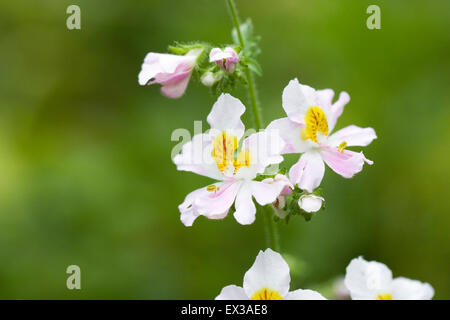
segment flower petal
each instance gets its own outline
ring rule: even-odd
[[[203,196],[207,194],[206,188],[202,188],[194,191],[188,194],[185,199],[183,203],[178,206],[180,213],[181,213],[180,218],[181,222],[186,226],[192,226],[194,221],[199,215],[194,205],[194,202],[197,197]]]
[[[235,135],[239,140],[242,136],[245,128],[243,123],[240,118],[245,111],[245,107],[239,99],[235,98],[229,94],[221,94],[218,99],[215,103],[210,113],[207,118],[207,122],[210,124],[211,128],[217,130],[222,131],[226,131]]]
[[[282,96],[282,105],[287,115],[290,120],[300,124],[304,124],[304,116],[307,111],[309,107],[315,105],[316,97],[314,89],[306,85],[299,84],[297,77],[296,79],[291,80],[288,85],[284,88]]]
[[[223,288],[220,293],[215,299],[216,300],[247,300],[249,299],[245,292],[243,288],[235,285],[230,285]]]
[[[280,194],[284,187],[279,184],[275,184],[267,183],[259,181],[250,181],[252,194],[255,198],[255,199],[261,206],[269,204],[275,202],[277,198]]]
[[[290,279],[289,270],[289,266],[280,254],[268,248],[266,251],[260,251],[253,265],[246,273],[244,277],[244,285],[243,285],[246,295],[251,298],[256,291],[266,288],[277,291],[282,297],[286,296],[289,290]]]
[[[287,300],[327,300],[327,299],[317,292],[312,290],[307,290],[299,289],[288,293],[284,299]]]
[[[191,75],[191,71],[187,72],[184,72],[177,76],[177,81],[174,81],[172,78],[171,81],[167,83],[163,83],[162,87],[161,88],[161,93],[167,97],[172,98],[178,98],[182,96],[185,92],[189,82]]]
[[[368,262],[361,257],[359,257],[352,260],[346,269],[346,273],[344,282],[353,300],[371,300],[376,298],[378,294],[382,294],[389,293],[392,279],[392,273],[386,265],[375,261]]]
[[[313,194],[306,194],[301,196],[298,202],[299,207],[303,210],[309,213],[316,212],[321,209],[324,198]]]
[[[434,289],[430,284],[421,282],[417,280],[413,280],[401,277],[398,277],[393,280],[392,285],[392,296],[394,300],[431,300],[434,295]]]
[[[329,137],[328,142],[331,146],[338,147],[342,142],[346,142],[346,146],[366,146],[370,144],[373,140],[377,138],[376,134],[374,129],[369,127],[365,128],[362,128],[354,125],[350,125],[336,132]]]
[[[236,179],[245,179],[250,180],[255,178],[258,173],[262,174],[269,165],[277,164],[283,161],[283,157],[279,155],[285,144],[277,132],[265,130],[252,134],[243,141],[241,149],[248,151],[250,163],[249,167],[241,167],[235,176]]]
[[[177,170],[184,171],[188,171],[211,178],[215,180],[222,180],[223,176],[216,164],[211,158],[212,143],[213,137],[208,134],[199,134],[194,136],[192,140],[183,145],[181,153],[176,155],[173,160],[177,167]],[[207,159],[211,161],[206,161]]]
[[[218,183],[215,184],[219,190],[210,192],[209,191],[207,195],[196,198],[194,204],[199,214],[201,214],[211,219],[216,219],[224,217],[224,213],[228,211],[232,205],[236,198],[237,193],[241,185],[241,182],[228,181],[222,184]]]
[[[285,146],[281,152],[281,154],[292,153],[302,153],[306,151],[311,148],[311,140],[301,140],[301,130],[304,126],[292,121],[287,117],[272,121],[269,125],[266,130],[271,131],[277,132],[285,142]]]
[[[322,159],[319,153],[315,151],[310,151],[303,154],[295,165],[290,168],[289,174],[291,181],[293,185],[298,184],[299,188],[300,188],[309,192],[312,193],[314,189],[318,187],[320,184],[324,175],[325,167]]]
[[[321,153],[323,159],[331,169],[340,175],[345,178],[351,178],[355,174],[361,171],[363,167],[364,163],[373,164],[373,162],[365,158],[364,154],[361,152],[359,153],[348,150],[341,152],[335,147],[323,147]]]
[[[235,206],[236,212],[235,210],[234,216],[238,223],[245,225],[251,224],[255,221],[256,208],[253,202],[252,197],[252,192],[250,183],[244,182],[238,192],[236,197]]]
[[[341,92],[337,101],[331,106],[330,111],[330,116],[328,120],[329,130],[331,133],[336,124],[338,118],[339,118],[343,111],[345,105],[350,101],[350,97],[348,93],[346,92]]]

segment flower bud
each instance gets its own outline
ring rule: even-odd
[[[236,64],[240,61],[238,53],[232,48],[227,46],[224,50],[217,48],[212,49],[210,53],[210,62],[214,62],[221,67],[221,69],[228,73],[233,73],[236,67]]]
[[[202,84],[208,87],[210,87],[214,85],[215,83],[221,79],[221,76],[208,71],[209,72],[205,72],[201,77],[201,80]]]
[[[306,212],[311,213],[316,212],[321,209],[324,198],[313,194],[306,194],[301,196],[298,202],[299,207]]]

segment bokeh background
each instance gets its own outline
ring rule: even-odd
[[[163,52],[172,41],[202,40],[217,43],[229,43],[231,26],[225,1],[191,0],[130,1],[76,0],[81,9],[81,30],[68,31],[66,27],[66,7],[74,2],[57,0],[30,1],[17,0],[0,3],[0,298],[44,298],[213,299],[226,284],[242,284],[243,275],[265,243],[261,216],[250,226],[241,226],[231,216],[220,222],[199,218],[191,229],[180,224],[177,206],[190,191],[210,183],[209,179],[185,172],[177,172],[170,158],[171,150],[178,142],[171,141],[171,132],[178,127],[193,130],[193,120],[205,120],[215,99],[206,88],[192,81],[185,96],[175,101],[160,95],[158,87],[138,87],[137,76],[144,56],[148,51]],[[429,282],[434,286],[437,298],[450,298],[450,165],[450,85],[450,1],[325,1],[261,0],[257,2],[237,0],[241,18],[252,17],[256,32],[262,36],[260,62],[265,74],[257,79],[265,122],[285,115],[281,107],[281,91],[294,76],[314,87],[348,91],[352,99],[338,123],[338,129],[350,124],[375,127],[379,138],[363,151],[375,164],[350,180],[343,179],[327,168],[323,185],[328,207],[307,223],[300,217],[279,225],[283,253],[290,258],[293,288],[323,288],[344,272],[350,260],[359,255],[386,263],[395,274]],[[66,267],[72,263],[81,266],[82,290],[66,289]],[[381,6],[382,30],[368,30],[366,9],[371,3]],[[238,90],[232,93],[246,102],[245,91]],[[288,155],[286,164],[292,164],[298,158]],[[250,127],[252,120],[248,113],[244,119]]]

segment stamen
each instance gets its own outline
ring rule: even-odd
[[[210,185],[206,187],[206,190],[209,192],[215,192],[219,190],[219,189],[220,188],[215,185]]]
[[[338,151],[342,153],[344,153],[344,150],[347,145],[346,141],[343,141],[338,147]]]

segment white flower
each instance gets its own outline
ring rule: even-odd
[[[287,117],[275,120],[270,123],[266,130],[278,130],[281,136],[285,140],[286,144],[282,153],[303,153],[298,162],[289,170],[289,175],[293,184],[297,184],[302,189],[311,192],[320,185],[325,169],[324,162],[335,172],[346,178],[350,178],[355,174],[361,171],[364,163],[373,164],[363,154],[344,149],[353,146],[368,146],[376,136],[375,131],[371,128],[362,128],[352,125],[344,128],[330,135],[339,117],[342,113],[345,105],[350,99],[348,93],[342,92],[336,102],[332,103],[334,93],[332,89],[316,90],[306,85],[302,85],[295,79],[290,81],[283,91],[282,102]]]
[[[140,85],[151,85],[157,83],[162,84],[161,93],[170,98],[178,98],[183,95],[187,87],[198,57],[204,50],[200,48],[190,50],[186,55],[163,54],[151,52],[147,54],[142,65],[141,70],[138,76],[138,81]]]
[[[393,278],[391,270],[384,264],[374,261],[366,261],[361,257],[352,260],[346,269],[345,284],[348,289],[353,300],[430,300],[434,294],[434,290],[430,284],[401,277]]]
[[[181,153],[173,158],[178,170],[189,171],[214,179],[218,182],[190,193],[179,207],[181,214],[181,221],[187,226],[191,226],[196,218],[201,215],[211,219],[220,219],[225,217],[233,203],[235,208],[234,218],[241,224],[252,224],[255,219],[256,209],[252,197],[261,205],[266,205],[274,202],[284,187],[281,183],[273,184],[254,180],[258,174],[262,174],[269,165],[279,163],[284,159],[279,153],[285,144],[279,136],[265,132],[254,133],[244,140],[239,148],[239,141],[244,133],[244,125],[240,118],[245,110],[244,105],[237,99],[228,94],[222,94],[218,99],[207,118],[211,128],[207,133],[197,135],[189,142],[184,145]]]
[[[317,211],[321,209],[324,198],[320,196],[317,196],[313,194],[306,194],[301,196],[298,202],[299,207],[303,210],[309,213],[317,212]]]
[[[224,287],[216,298],[216,300],[308,300],[326,300],[321,294],[312,290],[306,290],[298,289],[289,293],[290,282],[289,267],[280,254],[270,249],[266,249],[266,251],[260,251],[253,265],[245,274],[242,287],[231,285]]]

